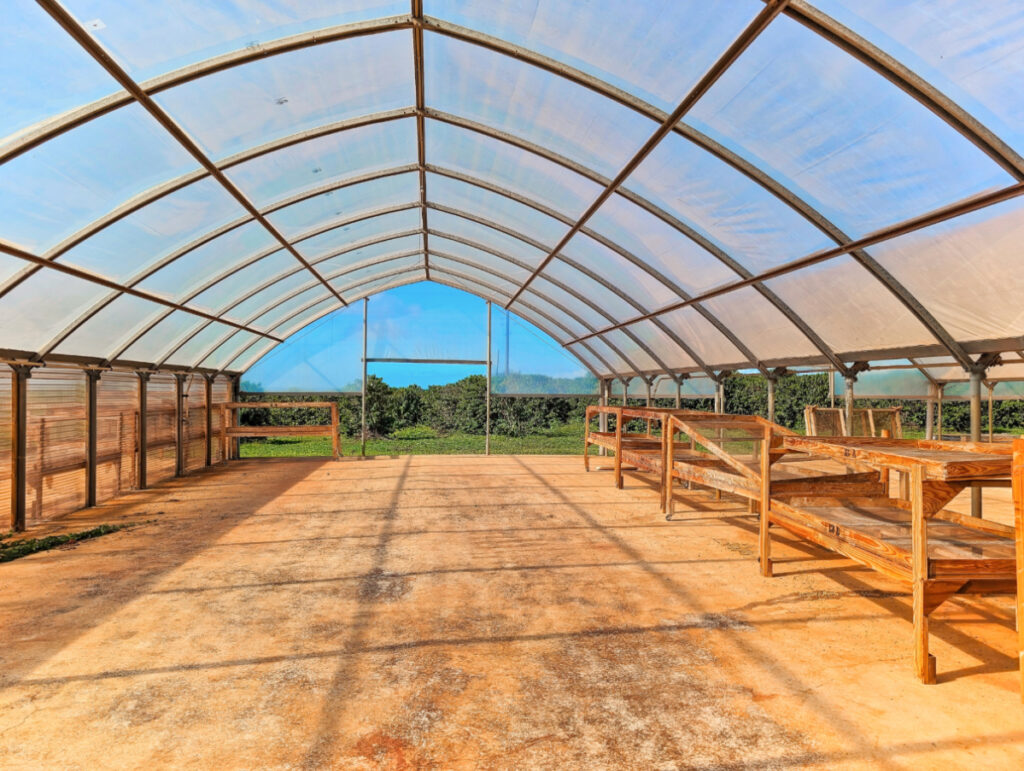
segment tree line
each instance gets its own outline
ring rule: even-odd
[[[486,415],[486,377],[476,374],[447,385],[392,387],[375,375],[367,379],[367,426],[371,435],[383,437],[415,428],[428,429],[441,435],[455,433],[484,434]],[[599,403],[596,396],[491,396],[492,433],[518,437],[567,424],[583,423],[586,406]],[[776,422],[796,430],[803,431],[805,405],[830,406],[827,373],[780,377],[776,387]],[[767,415],[767,383],[761,376],[738,374],[725,378],[725,408],[728,413]],[[327,422],[326,410],[311,408],[282,410],[254,408],[242,410],[241,421],[247,425],[306,425]],[[361,400],[359,396],[325,394],[314,399],[339,403],[339,429],[343,435],[357,436],[361,426]],[[996,401],[993,420],[998,430],[1011,431],[1024,429],[1024,400]],[[855,400],[858,407],[903,406],[903,425],[918,428],[925,426],[925,401]],[[969,406],[966,402],[948,401],[943,404],[943,426],[946,433],[966,433],[969,429]],[[713,399],[684,399],[683,408],[712,411]],[[274,401],[309,401],[310,395],[275,396]],[[243,393],[242,401],[260,401],[266,398],[259,393]],[[674,399],[654,399],[654,406],[674,407]],[[629,405],[641,405],[645,400],[629,398]],[[621,403],[621,397],[613,397],[613,403]]]

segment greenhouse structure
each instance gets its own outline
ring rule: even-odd
[[[1024,419],[997,425],[994,406],[1024,399],[1024,9],[1013,0],[151,0],[3,0],[0,58],[0,508],[0,766],[7,768],[1021,768],[1024,751]],[[740,381],[764,403],[730,411],[726,391]],[[942,417],[961,401],[968,422],[956,431]],[[529,412],[547,423],[532,439],[519,422]],[[429,402],[443,428],[418,425]],[[405,430],[382,429],[384,403]]]

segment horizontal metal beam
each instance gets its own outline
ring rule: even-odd
[[[398,363],[421,364],[465,365],[479,365],[486,366],[487,360],[463,359],[442,359],[420,358],[394,358],[366,357],[366,363]]]

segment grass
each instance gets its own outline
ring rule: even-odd
[[[483,454],[485,443],[484,435],[455,433],[445,436],[412,438],[405,434],[403,438],[372,438],[367,441],[366,455],[447,454]],[[496,454],[582,454],[583,424],[570,424],[546,430],[522,438],[497,435],[491,436],[491,453]],[[331,454],[330,440],[325,437],[290,437],[261,440],[247,440],[240,445],[241,457],[290,457],[327,456]],[[342,437],[342,455],[351,456],[359,455],[360,445],[358,438]]]
[[[94,538],[120,531],[142,523],[129,523],[117,525],[103,524],[89,530],[73,533],[12,541],[2,540],[9,537],[12,533],[7,533],[0,536],[0,563],[12,561],[32,554],[52,549],[67,544]]]

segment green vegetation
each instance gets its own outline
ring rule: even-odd
[[[129,523],[117,525],[104,524],[88,530],[79,532],[13,541],[2,540],[9,537],[11,533],[4,534],[0,541],[0,562],[6,562],[71,543],[98,537],[129,528],[142,523]]]
[[[486,379],[478,374],[444,386],[391,388],[380,378],[372,375],[367,382],[367,454],[442,454],[483,453],[484,441]],[[587,405],[598,403],[596,396],[542,397],[510,397],[492,395],[492,453],[581,454],[583,422]],[[803,412],[805,405],[829,405],[827,374],[780,377],[776,390],[776,421],[798,431],[804,431]],[[732,375],[724,381],[727,413],[767,415],[767,382],[758,375]],[[269,440],[242,440],[242,457],[331,455],[327,438],[288,438]],[[255,408],[240,411],[243,425],[305,425],[329,422],[327,409],[277,409]],[[339,424],[344,455],[359,454],[360,397],[330,394],[314,398],[338,402]],[[1019,432],[1024,426],[1024,401],[1003,401],[995,404],[997,432]],[[945,433],[966,433],[969,426],[968,403],[947,401],[942,409]],[[905,436],[923,435],[925,403],[902,402]],[[686,399],[685,408],[711,411],[712,399]],[[901,403],[890,400],[857,400],[857,406],[893,406]],[[310,396],[274,396],[275,401],[308,401]],[[674,399],[655,399],[654,406],[674,406]],[[264,398],[259,394],[246,394],[242,400],[258,401]],[[629,399],[629,404],[642,405],[643,400]],[[641,423],[629,428],[640,431]]]

